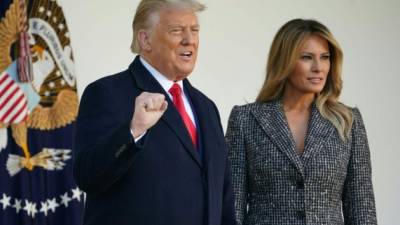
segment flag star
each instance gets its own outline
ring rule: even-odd
[[[1,202],[3,206],[3,210],[5,209],[9,206],[11,206],[10,203],[11,197],[10,197],[3,193],[3,197],[0,201],[0,204]]]
[[[47,85],[51,88],[54,88],[55,87],[55,83],[53,82],[51,82]]]
[[[36,203],[32,203],[31,206],[31,210],[32,218],[34,218],[36,213],[38,212],[36,208]]]
[[[26,211],[28,216],[30,216],[32,212],[32,209],[31,204],[32,206],[31,202],[30,202],[27,200],[25,200],[25,207],[22,209]]]
[[[54,213],[56,209],[59,205],[56,201],[56,199],[54,198],[50,200],[50,199],[47,200],[48,204],[48,209],[49,209]]]
[[[42,5],[40,8],[39,6],[39,12],[42,13],[46,10],[45,9]]]
[[[68,207],[68,203],[72,200],[68,195],[68,192],[64,193],[66,194],[60,196],[61,200],[61,201],[60,203],[64,205],[66,207]]]
[[[70,37],[69,32],[67,32],[63,35],[67,38],[69,38]]]
[[[50,92],[49,91],[45,91],[44,95],[47,97],[50,96]]]
[[[49,18],[51,16],[52,12],[49,10],[47,10],[46,14]]]
[[[64,23],[63,25],[62,23],[58,25],[58,28],[61,30],[65,29],[64,28]]]
[[[41,202],[41,207],[40,212],[43,212],[46,217],[49,209],[48,206],[47,201],[46,200],[45,202]]]
[[[60,76],[61,74],[59,70],[57,70],[56,73],[57,76]]]
[[[77,199],[80,203],[81,199],[82,191],[77,187],[74,189],[72,189],[73,194],[72,198],[75,199]]]
[[[21,208],[21,203],[22,201],[18,199],[15,199],[14,201],[14,205],[11,207],[15,208],[17,213],[21,210],[22,206]]]
[[[63,87],[65,84],[65,80],[61,80],[61,82],[60,82]]]
[[[53,22],[56,23],[57,21],[57,17],[53,17]]]

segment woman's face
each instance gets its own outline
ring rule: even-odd
[[[289,77],[285,87],[285,91],[291,91],[299,92],[302,94],[312,94],[320,93],[323,89],[326,82],[327,77],[330,70],[330,55],[328,42],[324,39],[316,35],[311,35],[305,39],[304,45],[300,48],[300,53],[292,73]]]

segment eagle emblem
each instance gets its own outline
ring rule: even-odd
[[[50,146],[39,149],[30,149],[28,144],[29,138],[29,129],[44,131],[50,131],[65,127],[70,124],[76,119],[78,108],[78,97],[76,87],[76,80],[74,64],[68,29],[63,12],[57,2],[53,0],[37,1],[27,1],[32,3],[27,7],[25,0],[13,0],[0,23],[0,79],[0,152],[7,147],[7,127],[11,128],[11,134],[17,144],[21,149],[20,154],[9,154],[6,166],[10,176],[14,176],[23,169],[31,171],[36,167],[40,167],[46,170],[62,170],[66,161],[70,159],[71,149],[58,149]]]

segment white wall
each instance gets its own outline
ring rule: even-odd
[[[201,41],[199,58],[197,67],[190,78],[193,84],[203,91],[218,104],[225,128],[229,113],[233,105],[253,101],[263,82],[267,52],[273,37],[279,27],[289,20],[297,17],[317,19],[329,27],[341,44],[345,54],[344,69],[344,88],[342,100],[349,105],[359,107],[363,115],[368,133],[372,155],[373,173],[379,224],[384,225],[400,224],[398,215],[400,206],[400,181],[398,173],[400,172],[400,155],[398,145],[400,122],[398,117],[400,110],[398,84],[400,80],[398,73],[400,46],[400,0],[328,0],[324,1],[314,0],[291,1],[287,0],[203,0],[209,8],[200,15],[201,26]],[[139,0],[121,0],[117,1],[95,0],[57,0],[64,8],[70,31],[75,58],[79,93],[81,94],[86,85],[100,77],[126,69],[134,56],[129,51],[131,36],[131,22]]]

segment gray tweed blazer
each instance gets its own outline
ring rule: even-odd
[[[228,146],[235,197],[236,214],[239,225],[295,225],[299,224],[318,225],[372,225],[377,224],[374,195],[371,177],[371,170],[370,155],[366,133],[362,118],[358,109],[353,108],[354,120],[349,141],[343,142],[334,126],[327,120],[322,117],[315,105],[312,107],[308,130],[306,137],[304,153],[300,155],[296,152],[294,142],[279,100],[261,104],[255,103],[234,107],[230,116],[226,136]]]

